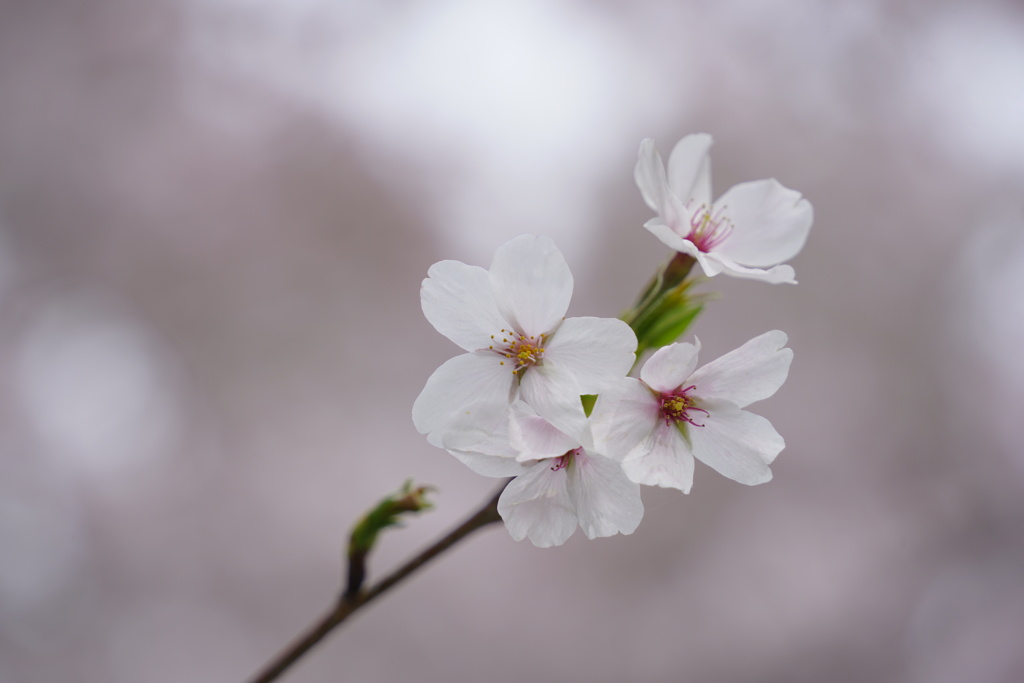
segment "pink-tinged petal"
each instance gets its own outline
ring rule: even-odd
[[[642,456],[626,460],[623,464],[623,470],[630,479],[638,484],[677,489],[688,494],[692,486],[694,467],[694,460],[689,446],[675,424],[669,425],[661,423],[652,435],[636,452],[647,451]]]
[[[436,263],[430,268],[421,288],[421,303],[424,314],[435,329],[467,351],[485,349],[494,342],[490,337],[510,325],[501,317],[491,291],[489,276],[485,269],[449,260]]]
[[[705,254],[707,263],[699,259],[705,274],[709,274],[708,264],[715,273],[723,272],[732,277],[765,282],[772,284],[797,284],[795,277],[795,271],[789,264],[782,264],[766,269],[742,266],[731,260],[715,253]]]
[[[580,440],[565,433],[540,416],[523,401],[513,402],[509,424],[509,443],[518,452],[517,459],[521,461],[558,457],[580,446]],[[576,403],[579,407],[580,428],[584,427],[585,417],[581,404],[577,399]]]
[[[666,203],[668,184],[664,165],[651,138],[642,140],[638,155],[638,161],[634,171],[634,178],[637,186],[645,202],[650,209],[660,214]]]
[[[676,390],[685,384],[689,385],[689,378],[696,366],[700,345],[698,340],[694,344],[677,342],[656,351],[645,363],[641,370],[641,380],[657,392],[666,393]]]
[[[499,365],[500,357],[490,352],[477,352],[454,357],[438,368],[430,377],[414,404],[412,414],[414,424],[419,432],[428,435],[428,441],[435,446],[464,450],[468,450],[500,428],[507,415],[513,389],[514,376],[508,366]]]
[[[667,246],[674,250],[697,258],[701,254],[696,246],[689,240],[675,231],[660,218],[656,218],[648,221],[643,226]],[[688,234],[688,230],[689,226],[687,225],[683,233]]]
[[[733,225],[733,231],[717,250],[722,256],[745,266],[765,267],[787,261],[801,250],[806,240],[813,221],[812,205],[796,191],[785,187],[772,178],[737,184],[715,202],[715,210],[722,209]]]
[[[450,453],[470,468],[474,472],[483,476],[494,477],[503,477],[516,476],[526,471],[526,465],[517,461],[514,457],[509,457],[448,449]]]
[[[577,526],[577,515],[567,490],[567,474],[564,468],[552,472],[552,461],[544,460],[529,466],[528,470],[511,481],[501,495],[498,502],[498,510],[512,538],[517,541],[528,537],[535,546],[546,547],[561,545],[573,534]]]
[[[668,168],[668,184],[674,194],[684,204],[692,200],[696,208],[703,204],[707,207],[711,207],[710,167],[709,152],[712,145],[712,137],[704,133],[686,135],[677,143],[669,157]]]
[[[515,327],[516,331],[531,337],[549,333],[559,325],[568,308],[573,288],[573,279],[566,261],[551,239],[545,236],[521,235],[505,243],[497,249],[489,273],[491,287],[499,312]]]
[[[599,454],[621,460],[652,434],[655,429],[662,421],[659,401],[644,383],[634,378],[625,377],[604,390],[599,396],[592,412],[590,421],[594,442],[594,450]]]
[[[598,394],[608,385],[627,374],[635,361],[637,342],[635,334],[626,322],[611,318],[578,317],[565,320],[554,335],[547,342],[544,354],[544,366],[570,373],[575,380],[581,394]]]
[[[788,338],[784,332],[774,329],[750,340],[738,348],[703,366],[691,375],[688,381],[695,386],[694,396],[702,400],[726,400],[741,408],[774,395],[787,378],[793,355],[792,349],[785,348]]]
[[[619,463],[611,459],[579,451],[566,469],[568,474],[568,491],[581,527],[588,538],[606,537],[617,533],[630,534],[638,527],[643,515],[643,506],[638,485],[628,479]]]
[[[784,441],[766,418],[742,410],[727,402],[704,402],[701,406],[709,411],[709,415],[703,417],[703,427],[689,426],[689,436],[694,456],[724,476],[747,486],[768,482],[773,477],[769,465],[784,447]]]

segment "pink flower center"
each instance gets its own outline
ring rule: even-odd
[[[712,215],[706,204],[702,204],[693,213],[690,220],[690,231],[686,238],[694,244],[700,252],[708,253],[727,239],[732,232],[734,227],[732,223],[725,214],[726,206],[719,207]],[[692,200],[685,208],[690,208],[693,203]]]
[[[661,413],[667,425],[676,424],[680,422],[685,422],[697,427],[703,427],[704,423],[696,423],[690,413],[697,412],[709,417],[709,412],[696,406],[693,398],[687,394],[697,387],[692,385],[684,389],[678,389],[661,395]]]
[[[513,375],[530,366],[541,364],[543,357],[546,335],[542,334],[538,336],[529,336],[508,330],[502,329],[500,333],[500,343],[497,335],[491,335],[491,339],[496,341],[498,348],[491,344],[488,348],[511,362]],[[504,359],[500,364],[505,365]]]
[[[550,468],[551,471],[556,472],[569,466],[572,462],[575,456],[580,452],[581,448],[577,448],[569,451],[557,458],[551,459],[554,461]]]

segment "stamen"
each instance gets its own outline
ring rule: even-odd
[[[691,230],[691,234],[694,232],[700,230],[708,218],[707,205],[702,203],[698,209],[693,214],[690,220]]]
[[[488,348],[504,358],[512,360],[514,365],[512,372],[515,374],[531,366],[542,364],[545,340],[547,335],[529,336],[509,330],[503,329],[499,332],[507,336],[502,337],[502,342],[506,347],[495,349],[493,345]],[[504,366],[504,360],[500,363]]]
[[[726,214],[727,206],[721,206],[715,209],[713,215],[706,204],[701,204],[691,216],[690,221],[691,230],[685,238],[692,242],[701,252],[707,253],[725,241],[733,231],[734,227]]]
[[[707,418],[711,415],[707,410],[697,407],[693,398],[687,393],[695,389],[695,384],[683,389],[677,389],[671,393],[662,394],[661,401],[661,412],[667,426],[684,421],[696,427],[702,427],[706,424],[695,422],[689,413],[692,411],[704,413]]]
[[[578,448],[569,451],[555,459],[555,463],[550,468],[551,471],[556,472],[568,466],[572,463],[574,456],[581,450]]]

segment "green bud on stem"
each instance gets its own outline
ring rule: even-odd
[[[426,498],[426,494],[436,489],[429,486],[421,486],[414,489],[411,479],[405,482],[401,490],[386,497],[360,518],[351,531],[348,548],[348,575],[344,597],[348,599],[354,598],[359,592],[365,579],[366,558],[376,542],[378,534],[384,529],[395,526],[400,526],[400,517],[404,514],[415,514],[434,507]]]

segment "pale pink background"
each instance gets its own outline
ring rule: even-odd
[[[1024,679],[1024,12],[1015,2],[840,1],[671,3],[152,0],[5,0],[0,18],[0,682],[122,683],[243,680],[328,605],[341,579],[340,553],[348,526],[363,509],[408,477],[438,486],[437,509],[384,538],[370,565],[376,576],[437,535],[490,494],[495,482],[478,477],[414,432],[410,406],[431,371],[458,349],[431,329],[419,311],[418,286],[431,262],[448,257],[486,266],[496,245],[523,231],[551,234],[577,275],[571,315],[617,315],[667,253],[640,225],[650,216],[632,183],[639,140],[652,135],[663,151],[688,132],[712,132],[715,187],[773,175],[815,204],[816,226],[796,266],[799,287],[714,279],[721,296],[695,326],[708,360],[771,328],[786,330],[796,355],[790,379],[777,396],[758,407],[788,440],[770,484],[746,489],[699,466],[693,493],[645,490],[646,517],[636,534],[540,551],[494,527],[464,544],[349,624],[294,671],[288,681],[517,681],[1015,683]]]

